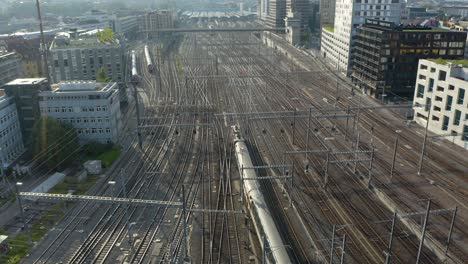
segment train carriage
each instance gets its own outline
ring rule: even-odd
[[[260,243],[267,253],[267,263],[273,263],[286,264],[293,263],[283,242],[283,240],[276,225],[262,193],[260,189],[260,184],[255,180],[245,180],[243,183],[244,193],[257,235],[260,240]],[[240,133],[238,127],[233,127],[234,133],[235,153],[241,177],[251,179],[257,178],[257,173],[255,169],[253,169],[253,164],[245,142]]]
[[[131,54],[132,62],[131,79],[133,83],[138,84],[140,81],[140,77],[138,73],[137,66],[136,58],[136,54],[134,50],[133,49]]]
[[[149,51],[148,45],[145,45],[144,50],[146,62],[147,67],[149,72],[152,73],[154,72],[155,68],[155,67],[151,58],[151,55]]]

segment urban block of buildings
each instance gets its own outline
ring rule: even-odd
[[[62,82],[52,85],[51,91],[44,91],[39,94],[39,104],[41,115],[53,118],[61,122],[68,123],[76,128],[81,143],[93,142],[108,143],[117,143],[119,138],[119,134],[122,128],[119,95],[118,84],[114,82],[106,83],[98,83],[94,81],[75,81],[73,82]]]
[[[366,23],[357,27],[354,42],[354,50],[352,58],[352,80],[368,94],[381,98],[384,93],[412,98],[413,96],[419,59],[433,58],[452,59],[463,59],[467,32],[453,31],[437,28],[398,25],[387,21],[368,19]]]
[[[7,168],[24,152],[24,148],[20,125],[18,114],[14,98],[6,95],[3,90],[0,90],[0,166],[3,168]]]
[[[131,39],[135,38],[139,29],[138,19],[137,16],[126,16],[124,17],[117,17],[111,21],[111,27],[114,32],[121,34],[123,34],[126,38]]]
[[[289,43],[295,45],[302,41],[302,38],[308,34],[310,30],[309,25],[313,17],[314,7],[310,0],[259,0],[257,3],[257,17],[266,27],[273,28],[286,28],[286,32],[282,30],[279,30],[275,33],[287,33],[286,37]]]
[[[39,109],[38,96],[41,91],[45,91],[51,89],[46,78],[25,78],[23,79],[17,79],[6,84],[3,87],[8,97],[13,97],[17,108],[23,141],[27,146],[31,139],[31,133],[34,125],[40,118],[40,113]]]
[[[335,12],[336,0],[320,0],[320,5],[319,9],[320,17],[320,28],[324,27],[325,26],[333,26],[334,24],[335,16]]]
[[[165,10],[159,10],[155,11],[149,12],[140,16],[138,21],[140,31],[149,31],[166,28],[174,28],[175,26],[176,15],[173,11]]]
[[[464,60],[440,60],[420,60],[418,68],[417,80],[415,88],[414,102],[416,106],[414,108],[415,114],[414,118],[417,123],[425,127],[429,121],[428,129],[433,133],[451,140],[456,144],[468,150],[468,61]]]
[[[322,28],[321,43],[321,54],[334,65],[338,71],[342,71],[347,74],[350,74],[351,68],[352,51],[354,45],[353,38],[355,36],[357,26],[364,24],[366,19],[373,18],[395,23],[399,25],[401,18],[401,7],[400,0],[344,0],[340,1],[336,1],[335,14],[335,18],[333,26],[326,26]]]
[[[22,72],[21,68],[21,58],[14,52],[3,52],[5,53],[0,53],[0,86],[4,84],[17,78],[21,77]]]
[[[124,56],[125,48],[118,39],[114,38],[105,39],[98,37],[98,29],[93,31],[83,32],[74,31],[59,33],[55,38],[50,47],[50,61],[49,65],[52,82],[57,83],[62,81],[79,80],[96,80],[97,73],[103,67],[108,78],[116,82],[124,82],[124,76],[125,63]]]

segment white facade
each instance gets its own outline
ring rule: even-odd
[[[52,91],[47,91],[39,93],[39,104],[42,117],[43,116],[51,117],[61,122],[65,122],[70,124],[76,128],[81,143],[86,143],[92,141],[104,143],[117,143],[119,139],[120,131],[122,127],[118,87],[117,83],[75,82],[62,82],[52,86]]]
[[[24,148],[18,115],[14,98],[4,95],[0,97],[0,164],[3,168],[7,168],[14,161],[24,152]]]
[[[21,77],[22,71],[21,60],[19,56],[15,53],[13,52],[9,52],[11,53],[0,53],[0,86],[11,81],[20,77]]]
[[[266,20],[266,18],[268,14],[269,8],[269,4],[270,0],[259,0],[257,4],[257,18],[260,20]]]
[[[452,140],[456,144],[468,149],[468,65],[457,65],[456,61],[442,64],[427,60],[419,60],[417,80],[415,90],[414,103],[421,106],[414,107],[415,115],[414,120],[422,126],[426,126],[426,122],[429,122],[428,130],[438,135],[445,135],[447,139]],[[456,133],[456,136],[448,136],[448,135]]]
[[[324,42],[322,37],[322,55],[328,59],[339,71],[343,71],[349,74],[352,49],[352,38],[355,34],[356,28],[359,25],[364,24],[366,19],[370,18],[384,20],[399,24],[401,19],[401,7],[400,0],[336,0],[335,14],[335,18],[333,31],[327,33],[333,32],[334,37],[326,38]],[[326,29],[322,28],[322,34],[326,33]]]

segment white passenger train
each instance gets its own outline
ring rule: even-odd
[[[145,45],[144,48],[145,57],[147,65],[148,71],[151,73],[153,73],[154,69],[154,65],[152,61],[148,46],[149,45]]]
[[[135,83],[139,83],[140,79],[140,75],[139,77],[137,69],[136,55],[134,50],[132,50],[132,57],[131,55],[132,61],[132,70],[131,74],[132,82]]]
[[[259,182],[255,180],[243,180],[244,197],[253,220],[254,226],[261,245],[266,253],[266,259],[267,263],[289,264],[294,262],[290,258],[282,239],[281,236],[268,208],[265,200],[261,191]],[[239,172],[241,173],[241,177],[250,179],[257,178],[256,170],[252,169],[253,165],[247,146],[240,132],[239,127],[233,127],[235,149],[235,153],[238,165]]]

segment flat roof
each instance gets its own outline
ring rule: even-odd
[[[4,85],[30,85],[37,84],[48,80],[45,78],[18,78],[20,79],[16,79]]]
[[[71,81],[67,82],[62,82],[55,84],[52,85],[52,92],[55,93],[80,92],[105,92],[112,88],[117,83],[113,82],[105,83],[101,83],[94,81]]]
[[[446,65],[451,64],[455,66],[460,65],[464,67],[468,67],[468,59],[464,59],[454,60],[443,59],[439,58],[440,59],[426,59],[428,60],[435,63],[442,65]]]

